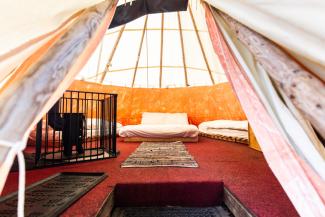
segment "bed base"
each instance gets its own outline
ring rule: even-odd
[[[249,143],[248,139],[235,137],[222,135],[220,134],[209,134],[201,132],[199,134],[200,136],[209,138],[219,140],[234,142],[239,143],[245,144],[249,144]]]
[[[196,137],[191,137],[183,138],[179,137],[173,138],[154,138],[136,137],[128,137],[124,138],[124,142],[174,142],[178,141],[185,142],[198,142],[199,138],[198,136]]]

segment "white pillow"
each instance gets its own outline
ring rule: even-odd
[[[160,113],[148,112],[144,112],[143,111],[142,116],[141,124],[148,125],[165,125],[169,124],[180,125],[189,125],[187,113]]]

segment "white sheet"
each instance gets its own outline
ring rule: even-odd
[[[189,138],[194,138],[198,136],[199,131],[197,127],[193,125],[127,125],[129,126],[125,126],[120,129],[119,134],[122,137],[134,137],[155,138],[176,138],[174,137],[186,138],[191,137]]]
[[[248,131],[248,121],[244,121],[226,120],[216,120],[212,121],[209,121],[203,122],[199,125],[199,129],[202,130],[206,131],[212,129],[224,129],[242,131]]]
[[[294,56],[310,70],[325,80],[325,73],[323,73],[325,68],[325,28],[323,28],[325,20],[325,1],[321,0],[301,0],[297,1],[291,0],[247,0],[243,1],[233,0],[204,0],[216,8],[226,13],[235,19],[278,44]]]

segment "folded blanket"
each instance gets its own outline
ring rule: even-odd
[[[248,131],[248,121],[243,121],[225,120],[214,120],[216,121],[212,121],[202,122],[199,126],[200,131],[201,129],[205,131],[211,129],[227,129],[244,131]]]

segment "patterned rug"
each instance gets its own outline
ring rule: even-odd
[[[197,163],[191,155],[187,152],[185,145],[181,142],[143,142],[122,164],[121,167],[125,168],[136,167],[181,167],[194,168],[199,167]]]

